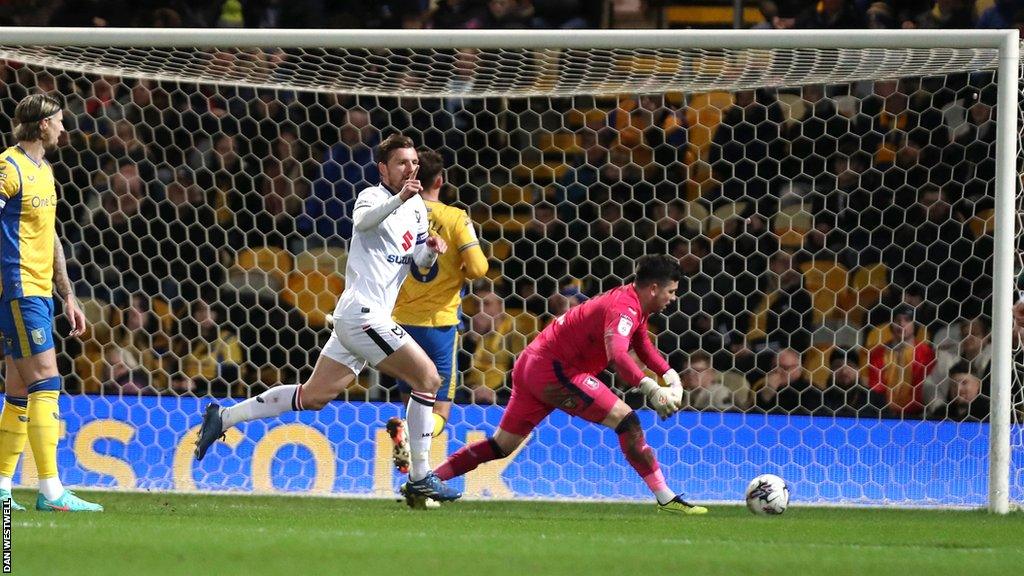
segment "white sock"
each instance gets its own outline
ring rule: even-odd
[[[4,490],[11,491],[13,484],[13,478],[5,476],[0,476],[0,490]]]
[[[221,415],[224,431],[239,423],[257,419],[273,417],[289,411],[296,411],[301,410],[301,385],[280,385],[269,389],[259,395],[222,410]]]
[[[64,488],[59,477],[55,476],[53,477],[39,480],[39,490],[47,500],[55,500],[63,495],[64,491]]]
[[[411,460],[409,476],[411,481],[417,481],[423,479],[430,472],[429,459],[429,453],[434,425],[433,411],[436,395],[432,393],[413,391],[409,399],[407,407],[407,429]]]
[[[656,498],[658,503],[663,505],[666,504],[675,498],[676,494],[671,490],[667,488],[659,489],[654,491]]]

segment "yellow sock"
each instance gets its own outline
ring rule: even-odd
[[[28,403],[28,439],[31,446],[37,467],[39,480],[58,476],[57,463],[57,447],[59,436],[59,407],[58,402],[59,392],[54,390],[46,390],[30,393]]]
[[[437,413],[433,413],[434,425],[432,435],[434,437],[438,437],[444,430],[446,423],[446,419]]]
[[[25,398],[13,398],[8,395],[0,415],[0,476],[9,478],[13,477],[20,457],[23,452],[27,438],[28,421],[27,414],[27,405]]]

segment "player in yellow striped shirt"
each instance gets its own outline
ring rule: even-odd
[[[38,511],[102,511],[102,506],[83,500],[64,488],[58,475],[56,456],[60,421],[58,400],[61,384],[53,342],[53,294],[55,286],[64,303],[74,337],[85,329],[85,318],[74,299],[61,244],[57,241],[55,223],[58,198],[52,168],[44,157],[45,151],[54,149],[64,131],[60,100],[51,96],[36,94],[24,98],[15,108],[13,137],[17,144],[0,153],[0,340],[6,360],[6,395],[0,421],[0,500],[10,499],[14,509],[24,509],[13,501],[10,490],[13,475],[27,438],[36,461],[40,492],[35,503]]]
[[[421,195],[427,208],[431,235],[441,236],[452,249],[441,255],[429,270],[421,270],[412,262],[409,276],[402,285],[393,314],[394,318],[423,349],[434,362],[442,381],[433,410],[435,421],[433,433],[435,437],[441,433],[450,413],[452,397],[458,382],[456,358],[459,341],[458,327],[463,288],[466,281],[482,277],[486,274],[488,266],[472,223],[464,210],[443,204],[439,198],[444,182],[442,156],[432,150],[421,148],[419,154],[419,178],[425,185]],[[394,457],[396,468],[405,473],[410,463],[404,423],[399,417],[392,417],[387,424],[388,432],[395,444]],[[402,395],[407,395],[410,388],[406,383],[398,381]]]

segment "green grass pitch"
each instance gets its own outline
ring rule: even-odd
[[[602,503],[458,502],[438,510],[412,511],[393,501],[320,498],[81,492],[84,497],[105,504],[106,513],[73,515],[29,511],[14,514],[12,532],[13,574],[138,575],[181,574],[218,575],[390,574],[489,575],[561,574],[583,576],[735,574],[746,575],[942,574],[971,575],[1020,574],[1024,565],[1024,514],[996,517],[983,512],[791,507],[783,517],[756,518],[740,506],[714,506],[707,517],[682,517],[658,513],[652,505]],[[34,501],[34,492],[15,491],[16,499],[27,506]]]

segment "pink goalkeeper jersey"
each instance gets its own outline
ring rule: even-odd
[[[648,316],[643,314],[635,288],[630,284],[610,290],[571,309],[546,327],[527,348],[527,351],[559,362],[579,372],[594,374],[603,370],[612,362],[617,374],[633,387],[637,387],[644,374],[629,354],[631,348],[645,365],[660,375],[668,371],[670,367],[648,337]]]

